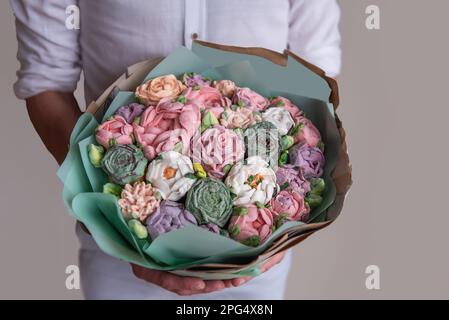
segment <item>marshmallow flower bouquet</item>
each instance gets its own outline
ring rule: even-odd
[[[69,154],[58,174],[64,184],[63,199],[70,213],[82,223],[103,251],[117,258],[149,268],[209,279],[227,279],[244,275],[254,276],[258,274],[258,266],[271,256],[290,247],[331,222],[338,214],[350,182],[350,168],[346,158],[342,157],[342,130],[329,99],[332,91],[329,80],[314,73],[298,61],[288,59],[287,66],[278,66],[265,58],[274,52],[260,49],[245,55],[245,49],[195,42],[191,51],[181,47],[164,59],[146,61],[129,68],[127,72],[97,100],[79,120],[72,134]],[[344,193],[337,205],[337,181]],[[340,176],[345,177],[343,183],[334,177],[340,164]]]

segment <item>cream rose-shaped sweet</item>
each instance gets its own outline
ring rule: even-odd
[[[128,124],[125,118],[119,115],[115,115],[108,120],[102,123],[98,128],[96,132],[96,139],[98,143],[102,145],[106,149],[113,145],[118,144],[132,144],[133,142],[132,133],[133,135],[133,129],[132,125]]]
[[[189,88],[183,93],[188,103],[195,104],[199,106],[201,110],[212,111],[216,118],[219,118],[225,107],[231,106],[231,100],[226,97],[221,95],[220,91],[213,87],[204,86],[196,90],[193,88]]]
[[[194,171],[191,160],[187,157],[175,151],[169,151],[160,154],[157,158],[152,161],[148,167],[146,176],[146,180],[152,184],[159,192],[162,198],[166,200],[177,201],[185,195],[195,182],[196,180],[193,176]]]
[[[159,205],[160,199],[156,191],[151,184],[147,184],[144,182],[137,182],[133,184],[126,184],[121,193],[121,199],[118,200],[118,204],[121,209],[123,215],[125,219],[138,219],[144,223],[147,217],[153,213]]]
[[[243,159],[245,152],[245,148],[243,140],[239,135],[232,130],[224,128],[223,126],[215,125],[215,126],[204,131],[198,139],[192,139],[192,154],[193,162],[201,163],[204,168],[209,175],[219,179],[221,179],[225,176],[224,169],[227,165],[231,166]]]
[[[248,88],[237,88],[232,98],[232,102],[237,105],[246,107],[251,109],[254,111],[262,111],[267,108],[269,104],[269,100],[264,97],[256,92]]]
[[[279,187],[276,182],[276,176],[274,171],[269,167],[268,163],[258,156],[248,157],[246,163],[240,162],[233,166],[228,175],[225,181],[225,183],[235,196],[234,201],[234,205],[238,206],[242,206],[259,202],[260,203],[265,204],[270,201],[274,193],[278,191]]]
[[[225,127],[229,129],[233,129],[240,128],[245,129],[249,127],[262,120],[262,118],[260,114],[248,108],[233,106],[227,109],[221,114],[220,123]]]
[[[151,106],[146,109],[141,116],[140,122],[133,124],[135,137],[137,141],[142,147],[146,157],[150,160],[154,159],[159,153],[172,150],[179,146],[183,153],[188,152],[190,145],[190,141],[196,132],[200,125],[201,119],[200,111],[198,105],[188,104],[183,104],[179,102],[173,102],[164,98],[156,107]]]
[[[289,112],[285,108],[272,107],[263,112],[262,115],[263,120],[273,123],[277,128],[280,135],[286,135],[289,131],[295,124]]]
[[[153,79],[149,80],[143,84],[137,87],[135,94],[139,102],[147,106],[151,105],[155,105],[161,100],[165,98],[172,99],[179,97],[186,87],[175,76],[171,74],[157,77]]]
[[[236,84],[233,81],[229,80],[219,80],[213,82],[213,86],[224,96],[230,98],[234,95],[235,91],[237,88]]]
[[[270,203],[270,209],[273,214],[277,219],[279,224],[283,222],[278,220],[299,221],[306,222],[309,218],[310,209],[306,203],[303,196],[298,193],[284,190],[278,193],[275,198],[272,199]]]
[[[294,139],[295,144],[301,143],[305,143],[311,147],[317,147],[321,139],[321,135],[319,131],[313,123],[308,119],[304,117],[300,117],[297,124],[295,126],[291,131],[291,135],[295,138]]]
[[[269,108],[270,107],[278,107],[286,109],[290,114],[295,123],[295,124],[299,122],[298,121],[304,114],[302,110],[288,99],[284,97],[280,96],[273,98],[270,102]]]

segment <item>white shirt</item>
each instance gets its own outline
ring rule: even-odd
[[[96,0],[10,0],[15,15],[18,43],[18,58],[21,64],[14,90],[18,98],[26,98],[47,90],[74,92],[82,69],[85,77],[85,96],[87,104],[95,99],[130,65],[143,60],[164,56],[181,45],[190,46],[194,32],[202,40],[231,45],[264,47],[280,52],[287,48],[323,69],[333,77],[340,71],[340,36],[338,28],[340,13],[337,0]],[[66,29],[66,7],[74,4],[79,7],[81,22],[79,31]]]
[[[340,71],[340,36],[338,28],[340,13],[336,0],[10,0],[15,15],[18,43],[18,58],[21,65],[14,88],[16,95],[23,99],[48,90],[71,92],[75,90],[82,69],[84,73],[86,104],[95,99],[130,65],[143,60],[164,56],[183,44],[189,48],[194,33],[198,34],[198,39],[229,45],[265,47],[280,52],[287,48],[322,68],[333,77]],[[159,287],[140,281],[131,274],[129,264],[110,257],[100,251],[92,239],[78,229],[78,236],[81,242],[79,260],[84,297],[94,299],[114,298],[131,299],[173,299],[179,297]],[[282,299],[291,259],[290,251],[279,265],[241,287],[228,289],[207,295],[194,296],[190,298],[237,299]],[[74,4],[79,6],[81,22],[79,31],[66,29],[66,7]]]

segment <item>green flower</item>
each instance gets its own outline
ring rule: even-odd
[[[89,159],[93,166],[97,168],[100,168],[101,166],[101,162],[104,156],[104,151],[105,151],[103,147],[98,145],[97,145],[92,144],[88,145],[88,153]]]
[[[284,150],[281,154],[279,158],[278,164],[280,165],[278,166],[282,166],[286,164],[288,160],[288,150]]]
[[[248,246],[255,247],[259,246],[260,242],[260,237],[258,236],[252,236],[244,240],[239,241],[241,242],[241,243]]]
[[[209,178],[197,180],[187,194],[185,205],[187,210],[191,212],[195,217],[199,224],[213,223],[217,225],[221,228],[225,226],[232,212],[232,201],[230,192],[222,181]]]
[[[133,145],[116,145],[108,149],[101,163],[103,169],[107,174],[111,180],[113,182],[121,186],[132,183],[140,179],[144,176],[148,161],[145,157],[141,149]]]
[[[111,194],[119,198],[121,197],[122,188],[118,185],[113,183],[105,183],[107,184],[103,185],[103,193],[110,194]]]
[[[312,209],[319,206],[321,203],[323,199],[320,195],[313,194],[309,194],[305,199],[306,202],[309,206]]]
[[[132,219],[128,221],[128,226],[132,233],[139,239],[145,239],[148,237],[148,233],[147,229],[140,221],[133,219]]]
[[[321,178],[313,178],[315,179],[311,179],[310,184],[311,189],[310,194],[318,195],[322,195],[325,189],[325,183],[323,179]]]
[[[288,135],[285,135],[281,137],[281,146],[282,150],[286,150],[293,146],[294,142],[294,138],[293,137]]]
[[[210,128],[219,123],[217,118],[215,116],[211,111],[207,111],[202,115],[201,128],[201,132],[205,131],[206,129]]]

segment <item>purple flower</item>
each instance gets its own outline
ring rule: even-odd
[[[186,87],[197,87],[210,86],[211,82],[201,75],[194,73],[185,73],[182,78],[182,81]]]
[[[197,222],[194,216],[187,210],[184,207],[181,203],[170,201],[164,201],[154,213],[150,215],[147,221],[147,228],[150,236],[153,240],[161,234],[180,229],[189,224],[197,225]]]
[[[288,164],[278,168],[276,171],[277,184],[284,190],[297,192],[303,196],[308,193],[311,189],[310,184],[304,177],[300,169],[292,165],[288,165]]]
[[[289,163],[293,165],[301,168],[303,175],[306,179],[317,178],[322,176],[325,162],[325,158],[323,154],[320,149],[309,146],[303,143],[295,145],[289,150]]]
[[[125,119],[127,123],[132,124],[135,118],[140,116],[143,112],[145,110],[145,106],[137,103],[133,103],[128,105],[122,106],[117,110],[115,114],[121,116]]]

